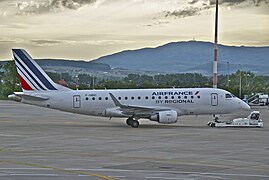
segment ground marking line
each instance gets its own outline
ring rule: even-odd
[[[252,177],[260,177],[269,178],[269,175],[255,174],[247,174],[229,173],[217,173],[211,172],[213,173],[208,172],[204,172],[184,171],[173,171],[155,170],[142,170],[136,169],[138,170],[122,169],[108,169],[104,168],[96,169],[86,169],[80,168],[82,169],[76,168],[67,168],[67,170],[72,170],[87,171],[98,171],[103,172],[107,171],[114,172],[136,172],[134,171],[140,172],[163,173],[167,173],[184,174],[192,174],[209,175],[218,175],[231,176],[235,176]]]
[[[51,168],[0,168],[0,170],[54,170]]]
[[[169,177],[144,177],[147,179],[160,179],[173,180],[189,180],[187,179],[191,180],[194,180],[194,178],[183,178]]]
[[[42,165],[30,163],[18,162],[19,161],[4,160],[0,160],[1,163],[8,163],[22,165],[34,167],[45,168],[47,169],[50,168],[54,170],[56,170],[66,172],[78,174],[82,174],[87,175],[92,177],[96,177],[101,179],[110,180],[117,180],[114,178],[112,178],[108,176],[103,175],[84,172],[76,170],[67,170],[63,168],[54,167]]]
[[[12,173],[14,174],[8,174],[8,176],[59,176],[59,174],[16,174]]]

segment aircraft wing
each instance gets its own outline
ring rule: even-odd
[[[119,107],[120,108],[119,110],[123,113],[127,115],[132,115],[139,116],[150,115],[154,112],[158,111],[162,111],[171,110],[171,109],[159,107],[154,107],[142,106],[126,105],[120,103],[112,93],[109,93],[115,105]]]

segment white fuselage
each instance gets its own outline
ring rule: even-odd
[[[179,89],[135,89],[113,90],[84,90],[62,91],[53,91],[42,93],[33,93],[35,95],[48,97],[48,100],[38,101],[36,100],[22,99],[22,103],[26,103],[41,106],[68,112],[88,115],[110,117],[129,117],[125,114],[122,114],[118,107],[114,103],[109,93],[113,94],[121,104],[132,106],[137,106],[169,109],[177,111],[177,115],[187,115],[226,114],[241,110],[245,110],[250,109],[248,105],[237,97],[227,98],[226,95],[231,93],[221,89],[207,88],[181,88]]]

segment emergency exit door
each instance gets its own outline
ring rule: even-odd
[[[73,107],[76,108],[80,108],[81,106],[81,97],[78,95],[74,95],[73,98]]]
[[[216,93],[212,93],[211,96],[211,106],[218,106],[218,94]]]

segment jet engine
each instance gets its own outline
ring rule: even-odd
[[[172,110],[168,111],[162,111],[158,112],[155,114],[151,116],[150,115],[150,120],[153,121],[157,121],[159,123],[165,124],[169,124],[176,123],[178,118],[177,113],[175,110]]]

